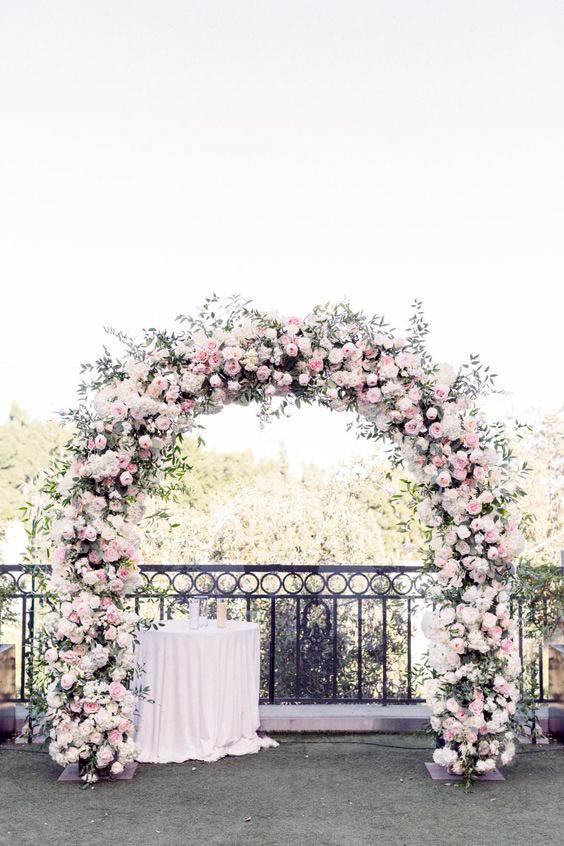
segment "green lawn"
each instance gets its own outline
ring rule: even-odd
[[[58,784],[59,768],[43,753],[20,746],[0,746],[0,846],[75,844],[79,846],[131,844],[169,844],[285,846],[376,846],[510,846],[554,846],[561,843],[564,832],[564,759],[561,747],[526,747],[503,783],[480,783],[469,794],[457,785],[429,780],[423,765],[432,756],[428,737],[370,735],[284,736],[279,748],[243,758],[227,758],[213,764],[140,765],[133,782],[103,783],[82,791],[77,784]]]

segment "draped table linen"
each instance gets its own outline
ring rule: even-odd
[[[138,684],[149,689],[147,698],[139,700],[136,741],[141,750],[137,761],[155,763],[182,762],[188,760],[215,761],[227,755],[243,755],[257,752],[262,748],[278,745],[275,741],[257,734],[260,724],[259,711],[260,655],[259,627],[255,623],[228,621],[225,628],[218,628],[214,620],[205,627],[191,630],[188,621],[166,621],[164,627],[140,631],[137,650]]]

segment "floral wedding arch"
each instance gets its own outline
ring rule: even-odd
[[[148,493],[162,493],[163,478],[179,469],[178,433],[189,431],[198,416],[219,411],[227,404],[256,402],[266,416],[276,403],[316,403],[332,410],[357,412],[360,435],[388,439],[414,478],[412,506],[426,529],[429,593],[434,609],[424,619],[424,630],[430,641],[428,660],[432,678],[426,683],[426,698],[432,709],[431,726],[444,743],[434,759],[469,780],[514,757],[513,720],[519,695],[515,679],[520,670],[509,607],[510,560],[521,551],[522,540],[512,505],[518,492],[511,480],[510,458],[499,429],[486,425],[474,403],[482,379],[479,368],[459,370],[433,364],[424,347],[425,323],[417,307],[407,340],[392,335],[380,318],[368,318],[344,305],[315,308],[306,319],[263,313],[237,299],[223,305],[211,297],[198,318],[182,318],[178,333],[147,331],[139,344],[121,336],[127,352],[124,360],[114,360],[107,351],[92,368],[92,384],[83,387],[84,402],[72,416],[76,429],[70,445],[70,460],[51,481],[49,488],[54,511],[51,590],[59,601],[58,610],[47,615],[44,630],[44,707],[52,758],[61,765],[79,761],[86,781],[96,781],[101,771],[119,773],[137,754],[133,733],[134,693],[130,688],[134,667],[134,638],[138,619],[128,598],[140,585],[137,529]]]

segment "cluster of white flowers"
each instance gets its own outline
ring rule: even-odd
[[[260,402],[263,406],[276,396],[315,401],[335,410],[356,409],[366,432],[387,432],[399,447],[420,488],[419,517],[433,530],[431,571],[435,574],[435,611],[425,621],[434,678],[427,695],[433,710],[433,727],[446,743],[435,759],[468,776],[489,770],[499,756],[508,761],[513,747],[509,723],[517,701],[514,625],[509,613],[505,577],[521,543],[515,516],[508,516],[506,473],[485,425],[464,393],[455,389],[456,373],[446,365],[434,368],[403,339],[393,337],[352,316],[318,310],[305,320],[250,313],[229,329],[201,328],[163,344],[163,336],[115,371],[95,393],[93,418],[82,424],[74,445],[73,462],[58,482],[59,518],[54,524],[53,587],[63,600],[60,611],[47,620],[48,705],[53,757],[62,764],[78,759],[89,768],[89,779],[110,765],[116,771],[135,756],[131,722],[132,696],[126,690],[134,663],[135,614],[129,610],[127,597],[139,586],[139,556],[135,525],[142,513],[145,494],[154,485],[176,433],[189,428],[198,414],[215,412],[230,403]]]

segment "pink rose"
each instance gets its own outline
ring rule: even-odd
[[[118,624],[121,620],[121,615],[117,608],[113,607],[113,608],[108,609],[106,616],[108,623],[113,624]]]
[[[106,447],[107,441],[106,437],[102,434],[98,434],[95,438],[94,443],[97,450],[102,450]]]
[[[257,368],[256,375],[259,382],[263,382],[267,381],[269,377],[271,372],[269,367],[265,365],[262,365]]]
[[[308,385],[310,381],[310,376],[306,373],[301,373],[298,378],[298,381],[301,386],[304,387]]]
[[[309,359],[308,364],[309,369],[313,372],[320,373],[323,369],[323,359],[318,355],[314,355]]]
[[[127,487],[132,484],[133,480],[132,474],[128,471],[124,471],[120,476],[120,480],[121,484],[125,487]]]
[[[84,700],[83,705],[83,709],[85,713],[92,714],[97,712],[100,708],[99,702],[92,700]]]
[[[122,552],[121,546],[117,540],[112,540],[104,545],[102,553],[104,561],[108,563],[112,563],[117,561],[121,558]]]
[[[69,690],[76,683],[77,679],[74,673],[66,673],[61,676],[60,683],[63,690]]]
[[[96,762],[99,768],[104,768],[114,760],[114,753],[110,746],[103,746],[98,752],[96,758]]]
[[[112,404],[110,408],[110,412],[113,418],[119,420],[123,420],[127,413],[127,408],[123,402],[117,402]]]
[[[485,468],[478,466],[476,466],[473,471],[473,475],[476,480],[481,483],[485,481],[487,477],[487,472]]]
[[[460,638],[453,638],[449,644],[451,650],[457,654],[461,654],[465,652],[465,646],[464,641]]]
[[[84,528],[84,536],[88,541],[92,542],[97,538],[97,533],[93,526],[89,525]]]
[[[109,743],[113,746],[118,746],[122,741],[122,734],[117,728],[109,732],[108,739]]]
[[[437,438],[441,437],[442,433],[442,426],[440,422],[435,422],[430,425],[429,429],[429,433],[432,438]]]
[[[286,345],[285,350],[286,354],[290,357],[295,358],[298,354],[298,347],[295,343],[291,342]]]
[[[44,656],[46,661],[50,663],[52,663],[57,660],[57,650],[53,648],[48,648],[45,653]]]
[[[379,387],[373,387],[368,389],[364,395],[364,399],[368,402],[374,404],[379,403],[382,399],[382,393]]]
[[[236,375],[240,372],[241,368],[238,361],[235,359],[230,359],[225,363],[224,368],[225,372],[232,377]]]
[[[109,686],[109,691],[110,695],[114,700],[119,702],[123,699],[127,692],[127,691],[123,684],[117,681],[112,681]]]
[[[217,374],[213,374],[210,378],[209,381],[210,385],[214,388],[218,388],[222,386],[222,381],[221,377]]]
[[[139,438],[139,446],[144,450],[149,450],[152,444],[151,438],[147,435],[144,435]]]

